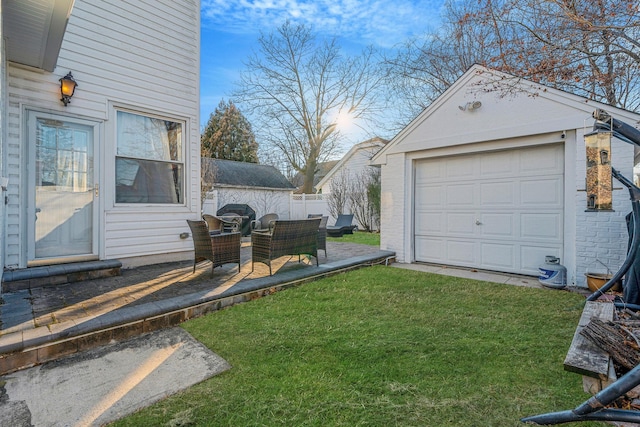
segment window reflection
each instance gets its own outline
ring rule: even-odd
[[[116,203],[153,203],[172,204],[183,203],[184,173],[184,167],[182,157],[183,138],[182,133],[182,123],[174,122],[121,111],[117,112],[117,146],[116,169]]]

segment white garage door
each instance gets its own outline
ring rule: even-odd
[[[414,244],[416,261],[435,263],[538,276],[538,266],[544,262],[545,255],[561,256],[563,247],[563,146],[558,144],[417,161],[415,167],[415,187]]]

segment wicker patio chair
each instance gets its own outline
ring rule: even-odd
[[[209,232],[211,235],[223,233],[228,232],[234,232],[238,231],[239,226],[237,221],[227,221],[219,217],[208,214],[203,214],[202,217],[204,221],[206,221]]]
[[[318,231],[318,250],[324,250],[325,254],[325,259],[327,256],[326,244],[327,236],[327,228],[326,230],[328,220],[328,216],[324,216],[321,214],[308,214],[308,218],[321,218],[321,220]]]
[[[251,221],[251,231],[262,231],[269,230],[270,223],[279,219],[279,215],[275,213],[269,213],[256,220]]]
[[[271,230],[266,232],[256,231],[252,232],[251,236],[252,242],[252,272],[255,262],[261,262],[268,265],[270,274],[272,276],[271,261],[285,255],[299,255],[299,260],[302,254],[314,256],[316,259],[316,265],[319,266],[317,254],[318,248],[318,229],[322,218],[311,218],[313,219],[291,220],[278,220],[273,222],[273,226]]]
[[[328,216],[322,216],[321,219],[318,230],[318,250],[324,250],[325,258],[327,257],[327,251],[326,247],[327,237],[327,228]]]
[[[238,263],[238,273],[241,267],[240,255],[241,237],[240,232],[226,233],[222,233],[210,235],[205,221],[198,221],[186,220],[190,228],[194,244],[194,264],[193,271],[195,274],[196,264],[202,261],[208,260],[212,262],[211,276],[213,274],[215,267],[228,263]]]

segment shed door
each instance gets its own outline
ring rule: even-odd
[[[556,144],[417,161],[415,165],[415,187],[414,244],[416,261],[435,263],[538,276],[538,266],[544,262],[545,255],[561,256],[563,252],[563,145]]]

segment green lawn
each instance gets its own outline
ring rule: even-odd
[[[380,243],[380,233],[373,233],[367,232],[357,231],[352,234],[346,234],[341,237],[327,237],[327,240],[330,241],[348,243],[356,243],[370,245],[379,247]]]
[[[565,372],[562,366],[583,306],[584,297],[564,291],[518,287],[429,274],[376,265],[292,288],[248,303],[237,305],[185,323],[184,328],[232,365],[232,369],[114,424],[118,426],[461,426],[521,426],[520,417],[573,408],[587,399],[578,374]],[[573,423],[566,426],[607,426],[601,423]]]

